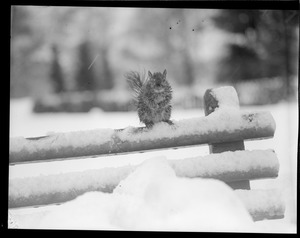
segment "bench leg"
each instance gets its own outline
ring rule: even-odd
[[[230,142],[218,143],[209,145],[210,154],[211,153],[221,153],[223,152],[230,151],[245,150],[244,141],[242,140],[240,141]],[[206,116],[215,111],[215,109],[219,107],[219,103],[217,98],[216,97],[212,92],[212,90],[207,90],[204,96],[204,104],[205,114]],[[248,180],[245,180],[241,181],[236,181],[226,183],[232,188],[235,189],[243,189],[250,190],[250,181]],[[238,101],[237,94],[235,100],[237,103]]]

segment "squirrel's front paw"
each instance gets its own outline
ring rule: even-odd
[[[154,125],[154,123],[152,122],[148,122],[146,123],[145,124],[147,129],[152,129]]]
[[[165,120],[167,121],[164,121],[170,125],[172,129],[176,129],[178,127],[170,120]]]

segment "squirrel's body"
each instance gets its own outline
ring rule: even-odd
[[[158,72],[153,74],[148,70],[148,78],[144,77],[142,80],[139,73],[135,72],[131,72],[126,75],[127,80],[131,88],[135,93],[134,97],[136,102],[138,115],[141,122],[143,122],[148,128],[153,126],[155,123],[163,121],[172,124],[170,120],[172,107],[170,103],[172,98],[172,89],[170,85],[166,79],[166,70],[162,73]]]

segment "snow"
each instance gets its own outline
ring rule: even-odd
[[[236,110],[236,108],[228,107],[224,108],[220,108],[215,112],[205,117],[192,118],[188,119],[177,120],[173,120],[174,126],[170,126],[165,123],[159,123],[155,124],[151,130],[146,132],[138,133],[135,132],[135,128],[131,127],[128,127],[119,134],[119,136],[122,141],[137,142],[143,140],[156,140],[162,138],[174,138],[187,135],[206,135],[211,134],[215,132],[222,132],[224,131],[230,133],[239,130],[249,129],[254,127],[256,131],[264,128],[268,128],[275,129],[275,122],[272,116],[269,112],[263,112],[252,114],[251,122],[248,121],[246,114],[243,114]]]
[[[254,171],[262,171],[266,174],[267,171],[271,171],[275,174],[279,169],[279,165],[278,160],[276,156],[272,150],[255,150],[251,151],[246,151],[224,152],[220,154],[211,154],[207,156],[201,157],[196,157],[170,161],[171,165],[175,171],[177,176],[194,178],[195,177],[222,177],[226,178],[225,174],[233,174],[237,172],[242,173],[250,173]]]
[[[275,105],[256,107],[244,107],[240,108],[243,112],[252,111],[270,111],[276,122],[276,129],[274,138],[265,140],[251,141],[246,141],[245,145],[248,150],[262,150],[270,148],[274,149],[278,157],[280,165],[279,175],[277,179],[264,179],[250,182],[252,189],[279,189],[286,206],[285,219],[260,221],[254,223],[254,227],[241,230],[251,232],[296,233],[296,224],[297,154],[298,122],[298,103],[282,103]],[[92,130],[96,128],[124,128],[128,126],[139,126],[138,116],[134,113],[104,113],[98,110],[83,114],[51,114],[35,115],[30,112],[31,102],[27,100],[15,100],[11,102],[10,137],[20,136],[29,137],[46,135],[50,131],[57,133],[77,130]],[[154,151],[143,153],[85,159],[14,165],[9,167],[9,178],[25,178],[40,175],[46,175],[110,167],[119,167],[127,165],[137,165],[154,157],[163,155],[169,160],[176,160],[188,157],[200,156],[208,154],[208,146],[193,147],[174,150]],[[98,193],[88,193],[79,197],[82,205],[72,207],[72,201],[70,207],[74,214],[67,213],[68,209],[57,205],[33,208],[10,209],[9,213],[20,228],[37,228],[46,223],[43,218],[52,211],[52,218],[48,216],[48,221],[53,221],[52,227],[59,222],[54,221],[61,218],[65,223],[74,221],[73,226],[82,229],[98,219],[97,229],[109,229],[111,224],[97,212],[93,212],[99,207],[98,211],[105,208],[110,209],[116,205],[109,202],[114,200],[108,194]],[[129,215],[127,226],[137,223],[136,227],[141,228],[143,224],[150,225],[154,222],[150,214],[153,209],[148,207],[148,213],[144,213],[146,209],[145,202],[128,196],[127,202],[122,202],[126,205],[122,212],[126,215],[126,206],[132,209],[135,205],[140,208],[135,210],[137,214],[139,209],[144,212],[142,218],[134,220],[134,216]],[[171,119],[181,120],[205,115],[202,110],[174,111]],[[182,228],[186,220],[196,215],[192,209],[187,208],[186,213],[179,213],[177,220],[182,222]],[[167,224],[160,214],[172,219],[164,213],[157,212],[155,218],[163,224]],[[83,218],[77,217],[79,221],[75,225],[74,215],[84,213]],[[114,223],[113,229],[123,222],[115,217],[119,223]],[[193,196],[186,196],[187,206]],[[170,202],[176,203],[176,199],[169,197]],[[179,178],[187,181],[195,179]],[[120,209],[115,209],[116,215]],[[213,226],[209,231],[215,231]],[[54,214],[60,212],[59,217]],[[184,188],[179,187],[178,192]],[[71,217],[70,220],[62,219]],[[165,190],[171,192],[171,188]],[[123,206],[121,202],[119,208]],[[113,193],[115,197],[117,193]],[[211,225],[215,225],[213,221]]]
[[[10,179],[9,184],[9,197],[16,198],[20,197],[25,198],[37,196],[38,197],[45,194],[50,194],[80,191],[88,189],[94,189],[96,190],[100,188],[106,189],[107,188],[114,187],[131,172],[135,168],[128,166],[125,166],[117,168],[103,168],[100,170],[89,170],[78,172],[62,173],[58,174],[44,175],[21,178]],[[74,185],[74,180],[76,182]],[[47,184],[47,186],[43,185]]]
[[[236,190],[235,193],[240,197],[250,214],[260,213],[264,213],[272,215],[276,215],[284,214],[284,201],[281,192],[277,190],[255,189],[257,190],[251,190],[251,192],[246,190]],[[276,214],[275,210],[279,212]]]
[[[112,193],[108,194],[100,192],[89,192],[59,206],[46,209],[40,208],[38,212],[28,208],[23,209],[19,212],[15,210],[10,212],[16,221],[11,222],[14,227],[45,229],[84,229],[141,230],[216,231],[246,231],[253,232],[257,230],[247,210],[255,213],[257,208],[273,205],[275,211],[281,204],[274,197],[274,190],[267,193],[263,191],[234,191],[229,187],[219,180],[198,178],[194,179],[180,178],[176,176],[175,172],[170,166],[164,156],[145,161],[116,187]],[[262,197],[266,200],[264,206],[260,205]]]
[[[170,126],[169,124],[163,122],[155,124],[151,130],[146,129],[141,132],[134,127],[130,126],[121,131],[116,131],[112,129],[98,129],[83,131],[74,131],[66,133],[56,133],[52,132],[50,136],[37,140],[31,140],[21,137],[12,137],[10,140],[10,151],[11,161],[16,162],[31,160],[32,157],[39,157],[53,159],[64,157],[74,157],[82,155],[92,155],[90,153],[98,154],[120,152],[131,150],[127,143],[134,143],[145,142],[143,145],[139,144],[129,144],[134,148],[149,148],[152,141],[156,142],[161,139],[173,139],[180,138],[174,142],[175,146],[180,144],[181,139],[185,143],[185,136],[191,138],[196,136],[198,143],[207,143],[228,141],[228,135],[224,140],[224,135],[235,133],[230,138],[232,140],[241,138],[250,139],[257,137],[266,137],[271,136],[276,126],[272,115],[268,112],[252,113],[248,114],[242,113],[235,108],[223,106],[216,111],[205,117],[201,117],[178,120],[173,120],[174,125]],[[225,100],[220,100],[224,104]]]
[[[41,201],[45,196],[52,196],[57,193],[71,195],[75,193],[80,193],[93,190],[108,192],[115,187],[133,171],[134,171],[136,166],[127,166],[112,168],[91,169],[89,170],[65,173],[60,173],[48,175],[42,175],[27,177],[11,178],[9,181],[9,196],[12,202],[21,198],[37,198]],[[198,177],[207,178],[218,178],[224,181],[230,181],[237,178],[241,179],[241,175],[245,179],[253,177],[256,178],[260,176],[267,177],[274,177],[278,174],[279,165],[275,153],[271,150],[259,151],[246,151],[226,152],[219,154],[213,154],[205,156],[200,156],[175,160],[167,160],[177,176],[182,177],[194,178]]]
[[[111,139],[115,131],[112,129],[95,129],[97,130],[75,131],[64,133],[47,133],[51,136],[45,138],[47,139],[41,140],[39,144],[34,140],[28,140],[23,137],[15,137],[10,139],[10,152],[15,153],[21,152],[25,150],[26,152],[33,153],[42,150],[46,150],[49,148],[49,144],[51,145],[50,148],[54,148],[55,150],[59,150],[67,146],[71,146],[74,148],[85,148],[96,143],[99,146],[105,143]]]
[[[176,177],[175,173],[163,157],[158,157],[145,162],[140,166],[124,180],[117,187],[111,194],[106,194],[99,192],[93,192],[87,193],[71,201],[56,207],[45,213],[37,223],[30,224],[24,215],[20,217],[18,225],[27,228],[33,225],[42,229],[101,229],[134,230],[156,230],[201,231],[236,231],[246,229],[253,226],[253,222],[244,205],[230,188],[220,181],[209,179],[188,179]]]
[[[219,87],[211,90],[211,95],[212,93],[213,97],[217,99],[219,108],[216,108],[217,110],[221,108],[228,108],[238,109],[240,108],[239,103],[239,99],[236,90],[231,86],[222,86],[224,87]]]
[[[258,181],[251,181],[251,188],[258,189],[266,189],[264,188],[273,189],[278,189],[282,192],[285,203],[286,204],[285,217],[284,221],[288,224],[293,224],[295,233],[297,214],[296,215],[297,198],[296,194],[297,188],[297,167],[298,159],[297,161],[298,141],[298,123],[299,119],[298,110],[298,103],[280,103],[279,105],[259,107],[261,111],[267,109],[271,111],[277,124],[274,138],[266,140],[256,141],[249,141],[245,143],[246,148],[250,150],[255,149],[273,148],[278,156],[280,167],[278,178],[274,180],[269,179]],[[249,107],[245,110],[253,110],[254,107]],[[273,222],[277,225],[279,224]]]

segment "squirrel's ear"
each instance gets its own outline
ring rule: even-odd
[[[151,78],[152,78],[152,74],[149,70],[148,72],[148,76]]]
[[[167,70],[166,72],[166,68],[163,72],[163,77],[166,78]]]

